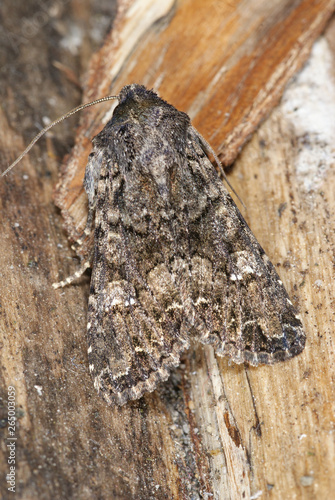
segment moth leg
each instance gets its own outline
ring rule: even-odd
[[[84,180],[84,188],[86,192],[88,199],[88,213],[85,228],[82,234],[75,243],[72,247],[75,251],[78,247],[82,246],[85,241],[92,233],[94,224],[96,207],[96,203],[98,188],[98,182],[101,168],[102,160],[102,156],[101,151],[97,153],[91,153],[89,156],[88,162],[86,166]]]
[[[88,213],[85,228],[82,234],[71,248],[75,250],[82,245],[93,232],[93,228],[94,224],[96,207],[96,182],[97,176],[100,171],[100,167],[101,161],[96,160],[95,154],[89,156],[90,158],[85,173],[84,186],[88,196]],[[72,275],[68,277],[63,281],[56,283],[52,285],[54,289],[63,288],[82,276],[87,269],[92,267],[94,247],[93,245],[88,253],[88,258],[83,262],[78,270]]]
[[[55,289],[62,288],[70,284],[77,279],[81,277],[88,268],[92,267],[92,264],[90,260],[89,261],[85,261],[80,267],[73,275],[69,276],[64,280],[60,282],[56,283],[53,283],[52,286]]]
[[[95,206],[89,206],[89,209],[86,224],[84,230],[82,234],[78,239],[71,247],[74,251],[78,247],[82,246],[87,237],[89,237],[93,230],[94,221],[95,217]]]
[[[74,281],[79,278],[84,274],[87,269],[92,267],[93,255],[93,247],[89,254],[88,259],[84,261],[76,272],[62,281],[57,283],[52,283],[53,289],[62,288],[70,284]],[[72,249],[76,250],[76,246],[81,246],[86,239],[92,232],[94,223],[95,209],[95,204],[90,204],[85,228],[80,238],[76,241],[76,245],[72,245]]]

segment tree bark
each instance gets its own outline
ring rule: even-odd
[[[238,157],[228,178],[248,208],[242,213],[276,268],[303,320],[308,340],[304,352],[289,362],[255,368],[233,364],[215,355],[212,347],[193,345],[168,380],[154,392],[121,408],[110,408],[97,396],[89,374],[85,333],[89,278],[84,276],[77,284],[55,292],[50,285],[76,271],[78,265],[62,227],[63,221],[52,200],[61,158],[71,151],[76,117],[42,140],[12,173],[0,180],[1,224],[0,254],[1,418],[0,481],[2,499],[11,497],[6,476],[10,471],[8,408],[10,387],[16,388],[15,477],[17,499],[77,498],[150,499],[330,498],[335,485],[334,406],[334,234],[334,106],[334,21],[329,24],[325,35],[318,39],[304,68],[297,73],[334,8],[335,1],[265,2],[251,0],[240,2],[188,2],[120,2],[117,17],[111,3],[102,8],[96,0],[73,1],[44,4],[27,1],[23,7],[5,1],[1,8],[3,23],[0,48],[2,105],[0,110],[1,172],[6,168],[43,124],[43,116],[53,119],[80,102],[81,76],[87,70],[84,91],[84,101],[119,91],[123,84],[137,82],[159,90],[160,95],[178,108],[190,113],[195,125],[228,164]],[[71,239],[76,239],[84,224],[88,205],[81,186],[91,138],[101,129],[111,108],[97,108],[82,115],[75,148],[65,167],[56,196]],[[92,53],[110,25],[114,27],[87,67]]]

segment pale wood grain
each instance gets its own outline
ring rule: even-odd
[[[278,101],[288,80],[306,60],[313,42],[322,30],[335,8],[335,0],[302,0],[298,2],[254,0],[219,1],[183,0],[174,3],[170,0],[161,1],[159,10],[153,0],[128,0],[120,3],[120,9],[112,31],[101,49],[94,57],[90,65],[86,82],[84,100],[89,101],[107,94],[117,94],[124,84],[140,83],[158,91],[162,97],[190,115],[196,128],[210,142],[225,164],[231,164],[250,135]],[[83,228],[86,215],[86,197],[82,185],[87,156],[91,149],[90,137],[98,133],[111,116],[112,106],[90,108],[83,115],[77,138],[76,145],[59,188],[56,203],[61,209],[69,234],[75,238],[79,228]]]
[[[77,285],[58,292],[52,291],[51,284],[77,268],[61,228],[61,220],[53,206],[51,191],[56,179],[57,158],[64,150],[57,145],[57,140],[66,144],[71,127],[57,133],[22,163],[12,175],[1,182],[1,278],[0,282],[1,396],[5,402],[7,386],[13,384],[17,388],[18,416],[18,498],[113,498],[117,499],[224,498],[284,498],[329,499],[335,486],[334,407],[334,198],[335,186],[332,144],[327,144],[327,136],[316,137],[307,119],[305,130],[294,112],[288,113],[296,90],[298,95],[306,91],[305,103],[299,101],[299,110],[316,98],[316,109],[327,94],[330,113],[334,105],[333,91],[334,29],[330,26],[327,36],[311,59],[311,76],[323,75],[323,79],[296,80],[286,92],[282,103],[254,135],[235,164],[230,179],[247,206],[244,216],[276,267],[302,317],[308,338],[305,351],[292,361],[271,367],[252,368],[230,364],[227,360],[216,357],[210,347],[192,346],[180,366],[156,392],[120,409],[111,409],[95,394],[87,367],[85,331],[88,282],[86,277]],[[229,91],[240,120],[256,84],[260,91],[269,77],[269,62],[280,65],[293,47],[298,48],[304,33],[308,33],[306,45],[294,61],[297,69],[318,31],[302,25],[311,13],[299,11],[306,3],[273,2],[275,12],[267,3],[251,2],[219,3],[217,17],[227,8],[231,17],[243,7],[249,16],[252,6],[261,18],[246,33],[248,41],[262,17],[264,33],[273,36],[274,52],[263,43],[264,54],[257,53],[259,75],[265,75],[263,80],[249,78],[248,83],[235,90],[236,80],[230,80]],[[19,133],[26,125],[30,136],[39,95],[45,104],[51,92],[62,112],[76,104],[76,95],[66,98],[44,62],[28,71],[24,90],[13,78],[6,88],[5,112],[0,113],[2,169],[22,150],[24,141]],[[198,87],[188,85],[193,65],[184,65],[173,71],[159,81],[164,96],[179,107],[178,98],[197,105],[204,113],[211,95],[206,75],[199,75]],[[236,73],[243,77],[243,53],[252,66],[252,51],[240,41],[239,51],[231,40],[232,30],[227,30],[228,56],[220,40],[223,57],[235,59]],[[30,40],[21,61],[37,62],[54,41],[41,29],[38,40]],[[88,83],[95,79],[106,91],[111,79],[101,80],[103,69],[113,67],[105,45],[95,58],[93,68],[100,61],[100,73],[90,73]],[[164,39],[164,30],[159,23],[134,43],[133,59],[140,61],[145,51],[142,41]],[[79,224],[85,217],[85,200],[81,203],[77,197],[81,179],[76,179],[68,200],[75,201]],[[0,447],[1,493],[6,499],[6,486],[2,479],[7,469],[4,428]],[[280,78],[265,89],[275,99],[267,102],[267,113],[283,89],[284,80]],[[301,153],[315,151],[315,166],[304,173],[301,167]],[[25,106],[26,122],[20,123],[19,116],[22,94],[30,96],[33,107]],[[325,22],[333,3],[311,2],[311,8],[319,8]],[[90,122],[83,148],[87,147],[95,128]],[[36,86],[35,75],[44,78],[43,92]],[[147,85],[158,80],[146,70]],[[284,52],[280,43],[281,35],[289,38]],[[202,132],[218,130],[214,123],[205,127]],[[126,76],[133,69],[131,59],[125,67]],[[86,156],[79,156],[75,158],[85,166]],[[286,29],[280,32],[279,13]],[[173,10],[163,26],[168,26],[174,14]],[[215,97],[215,106],[223,106],[223,101]],[[89,114],[83,121],[82,129],[91,119]],[[85,45],[81,58],[89,54]],[[295,23],[283,22],[293,16]],[[239,26],[235,18],[230,28]],[[49,153],[39,161],[38,154]],[[216,139],[225,140],[220,131]],[[5,417],[5,403],[1,415]]]
[[[230,455],[225,436],[230,434],[230,425],[222,425],[222,406],[229,409],[247,460],[249,464],[250,493],[254,495],[262,491],[261,498],[330,498],[335,484],[334,412],[335,408],[334,377],[335,362],[334,357],[334,240],[335,236],[334,205],[335,184],[333,135],[334,124],[329,131],[329,120],[335,106],[334,58],[328,43],[323,38],[316,46],[306,68],[287,89],[281,104],[261,127],[241,155],[235,166],[232,179],[248,208],[246,216],[254,232],[272,260],[301,313],[308,340],[305,351],[292,361],[271,367],[247,368],[231,365],[225,360],[215,359],[211,348],[206,348],[191,368],[195,370],[197,365],[204,366],[203,380],[192,376],[192,401],[200,401],[197,410],[204,434],[208,422],[228,465],[235,454]],[[202,404],[206,390],[211,394],[213,411],[216,415],[217,426],[212,425],[213,415],[207,420]],[[233,484],[226,492],[224,477],[221,498],[233,498],[237,472],[243,477],[244,466],[240,465],[230,477]],[[314,158],[306,174],[306,154]],[[241,480],[239,494],[241,499],[244,486]],[[287,206],[280,211],[283,202]]]

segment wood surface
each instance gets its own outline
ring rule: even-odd
[[[4,478],[8,472],[7,387],[15,385],[17,406],[16,497],[24,499],[92,498],[111,499],[284,499],[330,499],[335,486],[334,394],[334,277],[335,219],[334,133],[335,89],[334,77],[335,27],[331,20],[324,34],[309,51],[334,10],[334,1],[270,2],[250,0],[242,2],[121,2],[115,19],[115,5],[87,0],[40,5],[28,0],[23,7],[7,1],[2,4],[0,115],[1,168],[2,172],[43,125],[79,103],[84,81],[84,101],[109,93],[117,93],[123,84],[135,81],[156,88],[165,99],[191,115],[196,127],[221,155],[226,165],[238,156],[228,177],[247,207],[243,215],[277,269],[301,315],[307,335],[306,350],[294,360],[271,367],[252,367],[230,364],[226,358],[217,358],[210,347],[195,345],[184,355],[180,366],[157,391],[121,408],[110,408],[96,395],[88,370],[85,334],[89,276],[62,291],[54,291],[50,284],[74,272],[79,267],[62,227],[63,219],[55,207],[52,193],[63,156],[71,151],[76,123],[75,117],[43,139],[12,173],[0,181],[1,224],[0,339],[1,414],[0,485],[2,498],[12,498]],[[74,151],[63,170],[66,176],[57,194],[70,236],[76,237],[85,219],[86,202],[80,187],[91,139],[110,114],[109,106],[83,114]],[[110,25],[114,27],[91,61],[91,56]],[[308,56],[305,68],[296,73]]]

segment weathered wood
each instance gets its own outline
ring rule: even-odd
[[[220,155],[223,162],[228,166],[235,159],[246,140],[278,101],[287,82],[307,58],[313,42],[324,27],[335,7],[335,0],[302,0],[298,2],[255,0],[229,2],[213,0],[181,0],[177,2],[170,0],[128,0],[122,2],[114,27],[100,51],[94,56],[88,71],[83,101],[89,101],[107,94],[117,94],[124,84],[141,83],[158,91],[162,97],[190,115],[194,125]],[[83,115],[74,151],[67,166],[67,172],[62,181],[56,201],[66,222],[69,234],[76,238],[78,227],[82,228],[86,218],[86,195],[83,190],[82,182],[87,157],[91,149],[91,138],[98,133],[111,116],[112,106],[89,108]]]
[[[78,268],[61,228],[62,222],[53,205],[51,192],[61,154],[69,150],[73,121],[54,133],[55,140],[42,142],[20,166],[0,183],[1,222],[0,257],[1,261],[0,308],[2,419],[6,417],[7,386],[15,385],[18,407],[17,450],[17,498],[105,498],[126,499],[233,498],[329,498],[335,486],[334,407],[334,270],[333,263],[334,233],[334,175],[331,138],[335,134],[328,116],[334,114],[334,30],[332,26],[316,46],[307,66],[286,91],[283,100],[244,149],[231,173],[231,180],[248,208],[244,215],[279,272],[303,318],[308,339],[304,353],[292,361],[271,367],[253,368],[233,365],[214,355],[210,347],[193,346],[185,355],[182,364],[156,392],[120,409],[108,408],[95,392],[87,368],[85,326],[88,280],[58,292],[50,284]],[[80,13],[84,32],[97,5],[93,2],[67,3],[34,36],[19,44],[17,59],[6,45],[7,69],[1,72],[2,109],[0,113],[1,171],[23,148],[33,134],[33,124],[44,114],[53,118],[78,103],[78,90],[48,64],[49,51],[76,75],[81,73],[79,59],[89,58],[89,43],[80,44],[78,58],[60,49],[56,26],[64,36],[69,33],[64,22],[73,6],[72,30]],[[177,71],[169,70],[161,83],[161,95],[187,112],[187,90],[176,91]],[[1,497],[10,498],[4,478],[8,470],[7,428],[4,420],[0,451]],[[9,34],[22,35],[19,12],[7,4],[3,17]],[[146,31],[133,46],[145,51],[141,43],[154,35],[157,43],[165,31],[157,26]],[[243,112],[254,85],[264,88],[268,76],[261,82],[249,80],[239,113]],[[284,23],[288,54],[299,36]],[[95,58],[109,69],[111,55],[104,46]],[[266,22],[266,33],[278,32],[280,26],[274,14]],[[287,8],[281,3],[282,13],[290,11],[290,18],[306,1]],[[20,13],[31,20],[37,9],[33,4]],[[84,218],[85,206],[77,200],[77,222]],[[260,56],[262,68],[280,59]],[[309,3],[326,17],[325,3]],[[188,67],[181,65],[180,80],[184,86]],[[191,89],[191,102],[201,95],[199,82],[197,91]],[[260,16],[264,18],[264,4],[250,1],[247,6],[261,5]],[[93,126],[87,132],[85,147],[96,130]],[[95,92],[107,93],[108,79]],[[127,40],[126,36],[117,43],[119,52]],[[283,81],[272,85],[280,94]],[[204,111],[212,93],[206,91]],[[167,26],[175,19],[172,14],[165,19]],[[223,102],[216,97],[217,107],[224,110]],[[26,74],[25,84],[17,79],[20,74]],[[77,154],[76,158],[84,165],[87,159]],[[242,47],[238,59],[242,75]],[[85,116],[81,130],[92,119]],[[179,95],[185,100],[185,107],[176,100]],[[203,89],[208,85],[205,67]],[[80,190],[73,188],[73,201]],[[234,99],[244,94],[240,88]],[[152,74],[146,84],[153,85]],[[17,134],[25,129],[24,139]],[[245,45],[246,56],[253,60]],[[250,34],[259,24],[253,23]],[[54,99],[54,110],[48,99]],[[225,134],[216,136],[222,142]],[[190,17],[185,17],[185,30]],[[102,82],[99,72],[95,80]]]

